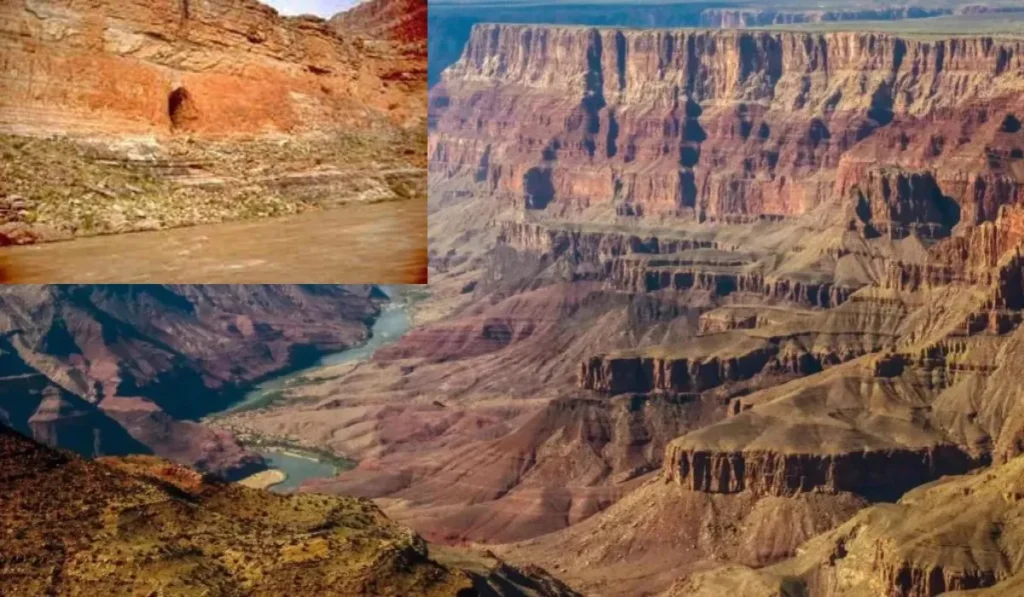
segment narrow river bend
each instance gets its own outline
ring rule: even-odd
[[[214,417],[267,407],[280,398],[283,391],[302,386],[312,374],[321,369],[346,363],[369,360],[378,348],[394,342],[407,332],[410,326],[406,303],[400,301],[386,304],[371,328],[371,336],[364,344],[342,351],[324,355],[312,366],[275,377],[257,385],[231,406],[208,417]],[[314,454],[291,448],[264,448],[254,450],[265,458],[270,469],[276,469],[285,473],[286,479],[269,487],[272,491],[281,492],[295,491],[305,480],[335,476],[339,470],[336,464],[319,458]],[[391,296],[395,293],[385,286],[384,290]]]

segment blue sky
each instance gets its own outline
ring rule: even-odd
[[[277,9],[280,14],[287,15],[312,14],[327,18],[332,16],[357,4],[361,0],[260,0],[263,2]]]

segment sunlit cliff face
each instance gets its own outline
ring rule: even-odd
[[[711,31],[662,31],[478,25],[463,56],[432,92],[431,170],[436,173],[472,172],[496,191],[520,198],[528,209],[603,207],[621,215],[652,216],[671,214],[706,220],[801,215],[827,202],[863,195],[863,216],[877,228],[916,226],[940,237],[961,221],[993,221],[1000,205],[1013,202],[1022,193],[1005,159],[990,160],[992,150],[1011,159],[1016,137],[1011,99],[1024,88],[1021,41],[978,38],[932,41],[863,33],[811,33]]]

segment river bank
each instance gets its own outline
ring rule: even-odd
[[[285,399],[285,392],[298,388],[325,373],[324,369],[348,363],[354,363],[369,360],[377,349],[396,340],[407,332],[410,327],[410,322],[405,303],[390,303],[385,305],[371,329],[370,336],[365,343],[342,351],[324,354],[311,365],[272,378],[261,382],[244,394],[242,398],[218,412],[207,415],[204,419],[211,420],[246,411],[272,407],[276,401]]]

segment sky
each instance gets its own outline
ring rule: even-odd
[[[327,18],[348,9],[357,4],[361,0],[260,0],[264,3],[274,7],[283,15],[311,14]]]

